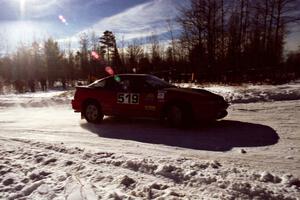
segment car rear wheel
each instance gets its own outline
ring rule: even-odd
[[[84,117],[88,122],[93,123],[101,123],[103,119],[104,116],[100,107],[97,103],[93,102],[90,102],[86,104],[84,108],[84,114],[83,112]]]

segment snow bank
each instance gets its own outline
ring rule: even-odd
[[[287,84],[279,85],[254,85],[244,84],[240,86],[216,85],[209,85],[205,86],[197,84],[190,83],[186,83],[178,84],[178,86],[188,88],[205,89],[218,94],[222,95],[225,99],[231,103],[247,103],[256,102],[273,101],[296,100],[300,100],[300,81]]]
[[[0,139],[0,199],[66,199],[70,200],[85,199],[91,200],[98,199],[287,199],[295,199],[300,198],[300,180],[292,175],[288,174],[279,174],[263,171],[252,171],[242,167],[237,168],[230,165],[223,164],[216,160],[194,160],[190,158],[178,157],[161,157],[157,160],[132,158],[124,155],[119,155],[109,152],[92,152],[76,147],[67,147],[62,144],[50,144],[17,139]]]
[[[300,100],[300,82],[293,82],[293,83],[281,85],[247,85],[237,86],[215,85],[209,85],[205,86],[197,84],[189,83],[185,83],[177,84],[177,86],[187,88],[205,89],[212,92],[222,95],[228,102],[233,103],[243,103],[260,102],[273,101],[296,100]],[[10,94],[0,95],[0,107],[10,107],[14,106],[27,107],[40,107],[62,105],[70,104],[71,100],[74,95],[74,89],[69,91],[54,91],[42,92],[19,94]]]
[[[69,104],[74,95],[74,91],[70,90],[72,91],[56,91],[40,92],[32,93],[16,94],[12,94],[0,95],[0,107],[10,107],[14,106],[27,107],[40,107],[51,106]]]

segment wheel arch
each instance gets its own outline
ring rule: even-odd
[[[172,99],[168,101],[164,103],[164,104],[161,110],[161,117],[163,117],[167,114],[168,110],[171,106],[175,105],[179,106],[184,109],[185,109],[188,113],[189,111],[193,118],[193,108],[191,103],[183,99]]]
[[[84,100],[81,105],[81,111],[83,111],[86,106],[90,103],[95,103],[96,104],[102,109],[101,103],[96,99],[92,98],[88,98]]]
[[[98,124],[102,122],[104,116],[101,105],[96,99],[88,98],[82,102],[82,106],[81,113],[82,118],[85,118],[88,122]],[[90,114],[87,115],[86,109],[87,109],[89,105],[95,105],[97,110],[96,118],[90,118]]]

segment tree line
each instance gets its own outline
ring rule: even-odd
[[[288,31],[292,25],[299,25],[299,2],[296,0],[234,0],[230,1],[218,0],[191,0],[190,6],[181,9],[181,15],[178,20],[183,30],[180,41],[183,45],[193,69],[197,73],[200,78],[211,80],[229,80],[233,81],[273,79],[275,81],[289,78],[285,77],[290,73],[299,76],[299,63],[292,63],[287,64],[284,55],[284,44]]]
[[[113,32],[105,30],[101,36],[91,33],[81,33],[79,41],[79,51],[73,51],[70,46],[62,50],[54,39],[50,38],[42,43],[34,42],[29,46],[20,44],[15,52],[0,58],[0,79],[10,82],[15,81],[32,82],[32,79],[41,83],[46,81],[51,88],[59,79],[64,85],[66,81],[81,80],[86,80],[90,81],[107,75],[104,67],[111,66],[116,73],[152,73],[166,79],[203,82],[208,81],[220,82],[271,81],[276,83],[300,77],[300,45],[298,51],[285,54],[284,49],[285,40],[291,26],[299,24],[299,3],[295,0],[189,0],[187,4],[178,8],[180,15],[174,20],[166,20],[167,32],[163,39],[168,41],[168,44],[162,43],[162,38],[154,33],[144,39],[136,39],[126,42],[124,37],[117,40]]]

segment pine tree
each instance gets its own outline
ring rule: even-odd
[[[107,64],[110,65],[111,65],[116,68],[118,72],[122,71],[122,64],[118,50],[116,43],[116,40],[114,34],[110,31],[106,30],[100,38],[101,47],[100,47],[103,53],[106,54]]]
[[[62,74],[62,63],[61,63],[63,55],[61,53],[57,42],[56,42],[51,38],[49,38],[44,44],[44,51],[46,60],[47,72],[47,76],[49,83],[50,86],[53,86],[55,80],[57,80],[59,75]]]

